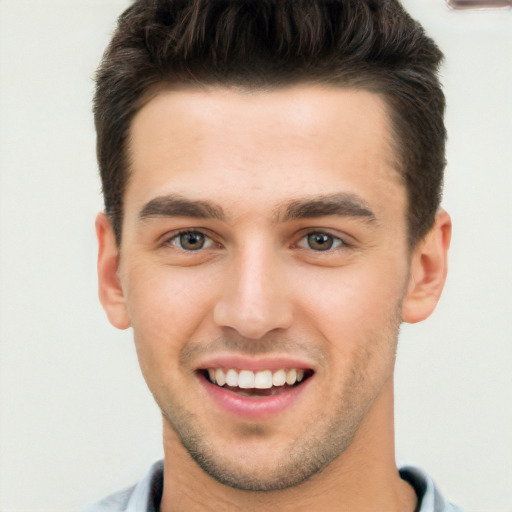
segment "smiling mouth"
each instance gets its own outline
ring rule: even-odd
[[[199,372],[212,384],[242,396],[255,397],[262,397],[271,396],[283,393],[302,384],[313,375],[313,371],[296,368],[280,369],[274,371],[268,370],[261,370],[257,371],[219,368],[207,368]]]

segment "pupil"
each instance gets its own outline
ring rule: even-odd
[[[180,235],[180,241],[181,245],[184,249],[191,250],[197,250],[202,248],[205,242],[204,237],[205,236],[200,233],[189,232],[191,233],[184,233]]]
[[[333,244],[333,240],[331,236],[323,233],[313,233],[308,236],[308,242],[311,248],[314,249],[323,251],[327,250],[331,248]]]

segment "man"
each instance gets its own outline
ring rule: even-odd
[[[286,1],[282,0],[138,0],[123,15],[98,72],[95,113],[105,210],[97,217],[99,294],[110,323],[121,329],[132,327],[142,372],[163,416],[164,461],[155,465],[138,485],[108,498],[90,510],[159,511],[344,511],[435,512],[459,510],[445,501],[428,475],[416,468],[395,466],[393,421],[393,370],[400,322],[420,322],[432,313],[444,285],[451,224],[448,214],[439,208],[444,163],[444,99],[436,74],[443,54],[395,0]]]

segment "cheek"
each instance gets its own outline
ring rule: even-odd
[[[153,268],[141,266],[131,268],[127,281],[130,285],[125,294],[128,311],[131,319],[136,344],[139,355],[145,358],[152,357],[159,360],[180,350],[193,335],[212,311],[213,296],[211,280],[190,269],[178,269],[166,266]]]
[[[400,320],[400,306],[403,295],[404,274],[388,264],[386,271],[377,271],[373,265],[358,270],[345,268],[333,274],[329,280],[309,282],[303,274],[301,285],[316,292],[302,294],[307,299],[303,304],[302,318],[308,318],[313,323],[312,328],[321,334],[326,343],[337,374],[356,379],[378,379],[391,371],[394,363],[397,336]],[[309,287],[313,282],[317,284],[316,288]]]
[[[348,327],[361,327],[361,322],[365,325],[379,324],[395,314],[404,295],[405,283],[405,276],[403,272],[391,265],[368,265],[357,268],[346,267],[329,272],[320,277],[318,273],[310,276],[303,272],[300,281],[304,307],[311,317],[317,317],[325,323],[337,325],[344,324]]]

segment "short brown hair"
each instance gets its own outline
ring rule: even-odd
[[[440,200],[445,162],[445,129],[443,121],[445,101],[437,75],[443,54],[417,21],[412,19],[397,0],[136,0],[119,18],[118,25],[97,72],[94,110],[97,135],[97,151],[106,211],[111,218],[116,238],[120,244],[124,193],[129,177],[129,132],[132,119],[155,88],[173,84],[209,84],[255,88],[275,88],[300,83],[330,84],[341,87],[357,87],[381,95],[389,107],[397,169],[402,177],[408,196],[408,240],[412,246],[425,235],[433,224]]]

